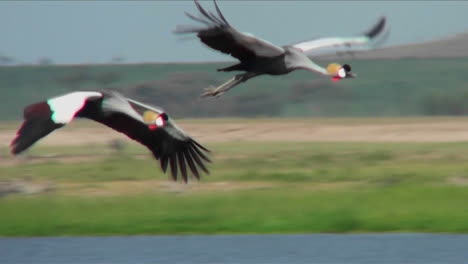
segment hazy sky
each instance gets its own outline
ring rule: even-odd
[[[184,15],[184,11],[197,12],[192,1],[0,1],[0,30],[3,34],[0,46],[0,55],[10,56],[23,63],[35,63],[42,57],[51,58],[54,63],[108,63],[114,55],[124,57],[127,62],[225,61],[232,59],[206,48],[195,39],[183,40],[171,32],[177,24],[194,24]],[[288,44],[307,39],[324,36],[345,36],[360,33],[376,22],[379,16],[386,15],[391,27],[391,34],[387,44],[391,45],[435,39],[468,30],[468,2],[430,1],[304,1],[220,1],[219,5],[228,21],[240,30],[252,33],[279,45]],[[206,8],[213,8],[212,1],[201,1]]]

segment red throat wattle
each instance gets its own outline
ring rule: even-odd
[[[338,76],[333,76],[331,80],[334,82],[337,82],[341,80],[342,79]]]
[[[148,126],[150,130],[156,130],[158,128],[156,124],[151,124]]]

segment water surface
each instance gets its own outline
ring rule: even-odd
[[[18,264],[27,263],[62,263],[66,264],[83,263],[111,263],[115,264],[158,263],[295,263],[450,263],[468,263],[468,235],[428,234],[354,234],[350,235],[334,234],[314,234],[310,235],[204,235],[182,236],[124,236],[102,237],[56,237],[34,238],[0,238],[0,264],[14,263]]]

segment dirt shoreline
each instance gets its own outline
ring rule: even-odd
[[[332,122],[316,121],[312,119],[261,119],[257,120],[249,119],[244,120],[240,119],[212,120],[200,121],[182,120],[177,123],[194,138],[201,142],[208,143],[240,141],[278,141],[301,142],[427,142],[449,142],[468,141],[468,119],[462,118],[435,118],[431,119],[423,118],[415,118],[414,120],[408,119],[395,119],[394,123],[390,119],[383,122],[374,122],[370,120],[362,119],[350,122],[345,119]],[[92,144],[103,144],[115,139],[127,139],[124,135],[114,132],[110,129],[101,125],[90,122],[77,122],[57,131],[52,135],[41,140],[41,145],[58,146]],[[14,129],[9,128],[0,131],[0,147],[7,147],[16,133]]]

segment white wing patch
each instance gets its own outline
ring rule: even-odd
[[[322,38],[306,41],[291,45],[306,53],[310,56],[315,55],[323,55],[335,53],[339,54],[341,52],[350,52],[366,50],[375,48],[383,42],[388,36],[389,32],[385,17],[381,17],[377,23],[370,29],[360,35],[348,37],[336,37]]]
[[[368,43],[370,39],[364,35],[360,37],[348,38],[325,38],[308,41],[295,44],[292,46],[298,48],[304,52],[308,52],[319,49],[326,48],[331,48],[345,47],[348,45],[364,45]]]
[[[74,92],[61,96],[52,98],[47,101],[50,108],[53,113],[51,119],[56,123],[66,124],[73,120],[74,117],[77,112],[82,109],[87,99],[91,97],[102,97],[102,94],[98,92]]]

